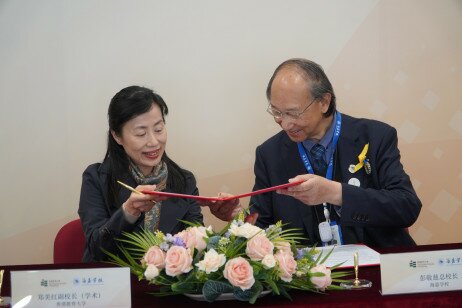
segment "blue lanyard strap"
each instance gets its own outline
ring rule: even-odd
[[[341,130],[341,123],[342,121],[340,112],[336,112],[335,121],[335,126],[332,143],[333,150],[329,162],[326,174],[326,179],[332,180],[333,172],[334,159],[334,155],[340,134]],[[308,173],[313,174],[315,173],[312,167],[305,149],[302,143],[298,141],[297,145],[300,156],[305,167]]]

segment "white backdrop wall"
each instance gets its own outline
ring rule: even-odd
[[[446,78],[461,81],[461,1],[440,1],[435,17],[433,1],[370,1],[243,1],[69,1],[16,1],[0,0],[0,141],[1,191],[0,230],[0,264],[43,263],[52,262],[52,245],[55,234],[61,225],[76,217],[80,190],[81,174],[87,165],[101,160],[104,156],[107,128],[106,113],[110,98],[123,87],[134,84],[151,87],[164,97],[171,113],[167,118],[169,155],[181,165],[195,173],[202,194],[214,195],[218,190],[236,193],[250,190],[253,183],[252,171],[255,147],[277,131],[278,127],[265,112],[267,102],[264,93],[268,79],[278,64],[291,57],[305,57],[322,64],[333,81],[347,73],[352,77],[351,84],[372,67],[372,74],[386,80],[387,70],[395,64],[402,64],[403,58],[398,57],[389,62],[389,49],[401,50],[402,46],[382,34],[388,29],[399,32],[395,25],[410,18],[393,7],[404,6],[409,14],[429,16],[428,23],[439,22],[437,30],[457,39],[443,42],[445,50],[457,50],[449,55],[453,71],[448,70]],[[354,99],[368,91],[367,86],[347,93],[348,87],[342,78],[342,84],[333,84],[345,97],[339,97],[339,109],[358,116],[381,118],[398,127],[392,115],[400,114],[400,107],[383,104],[390,112],[383,116],[365,108],[374,102]],[[357,52],[346,58],[350,50],[368,48],[372,36],[374,47],[380,46],[371,65],[365,65]],[[421,243],[444,242],[444,236],[431,238],[432,227],[425,226],[424,231],[420,230]],[[456,200],[451,207],[451,217],[460,217],[460,195],[452,195]],[[419,169],[417,161],[406,161],[411,167],[411,177]],[[455,141],[460,151],[462,129],[458,133],[456,126]],[[221,225],[205,211],[206,222]],[[410,31],[420,32],[418,17]],[[346,63],[355,65],[355,71],[341,66]],[[450,95],[448,103],[461,107]],[[424,80],[419,83],[424,86],[432,80]],[[444,17],[442,24],[438,14]],[[453,93],[449,87],[445,93]],[[415,86],[408,91],[417,91]]]

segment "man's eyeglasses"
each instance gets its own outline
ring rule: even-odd
[[[317,100],[313,99],[310,103],[304,110],[300,112],[294,111],[282,112],[272,107],[271,102],[267,107],[266,111],[277,120],[279,120],[286,116],[291,119],[296,120],[300,119],[301,115]]]

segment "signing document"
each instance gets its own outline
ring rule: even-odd
[[[359,266],[374,266],[380,264],[380,254],[374,250],[364,245],[358,244],[350,244],[348,245],[331,246],[317,247],[317,250],[321,250],[323,256],[327,255],[333,248],[333,251],[329,257],[324,263],[327,267],[331,267],[340,264],[339,268],[354,268],[354,255],[357,251],[358,255]]]

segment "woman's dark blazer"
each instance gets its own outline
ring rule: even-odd
[[[103,162],[90,165],[84,172],[83,176],[80,199],[79,208],[78,212],[81,219],[87,243],[82,262],[101,261],[107,259],[107,255],[102,251],[102,248],[108,251],[117,253],[117,248],[115,239],[121,237],[122,231],[131,232],[141,231],[144,225],[144,215],[143,213],[133,225],[126,220],[121,206],[128,198],[131,192],[123,188],[120,190],[117,204],[114,206],[108,203],[108,190],[109,172],[108,163]],[[166,234],[168,233],[175,234],[188,227],[179,220],[203,223],[203,218],[200,207],[197,202],[191,199],[183,199],[173,198],[162,201],[161,213],[159,229]],[[196,186],[196,181],[192,173],[185,171],[186,181],[186,185],[185,194],[198,195],[198,189]],[[137,185],[133,178],[127,174],[123,180],[130,186],[136,187]]]

